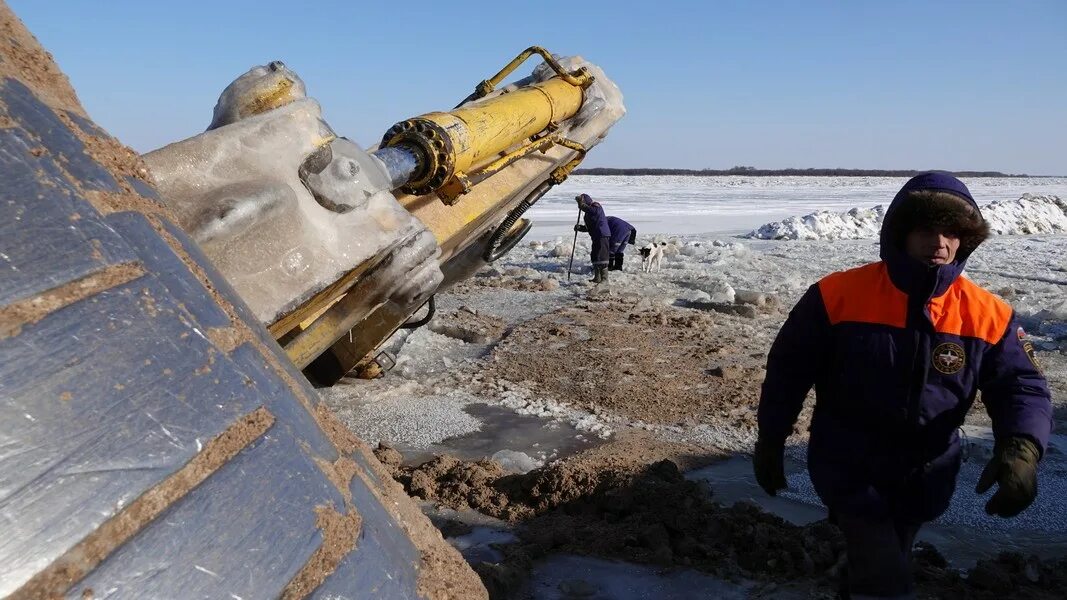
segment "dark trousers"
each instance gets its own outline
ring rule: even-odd
[[[854,600],[862,600],[870,598],[914,598],[913,577],[911,563],[912,547],[920,525],[892,519],[875,519],[836,513],[835,519],[846,540],[848,566],[847,579],[848,597]]]

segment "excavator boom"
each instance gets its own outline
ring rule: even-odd
[[[401,121],[386,132],[379,147],[368,151],[333,131],[298,76],[278,61],[254,68],[231,83],[221,95],[208,131],[144,155],[165,203],[284,348],[291,361],[319,383],[328,384],[374,357],[373,351],[437,292],[504,254],[530,227],[521,215],[554,185],[561,183],[625,111],[618,89],[599,68],[579,58],[558,59],[537,46],[525,51],[453,110],[429,113]],[[527,58],[535,54],[546,59],[532,75],[496,90],[496,86]]]

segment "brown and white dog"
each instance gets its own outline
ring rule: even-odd
[[[639,250],[642,257],[642,271],[647,273],[651,272],[654,268],[660,268],[664,249],[666,242],[653,243],[642,246]]]

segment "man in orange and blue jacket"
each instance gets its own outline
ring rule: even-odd
[[[944,513],[951,499],[962,460],[958,429],[980,390],[995,436],[994,456],[978,480],[978,493],[1000,484],[986,506],[987,513],[1011,518],[1029,506],[1036,495],[1036,466],[1046,448],[1051,429],[1052,408],[1048,386],[1010,306],[961,275],[967,259],[988,235],[988,227],[965,184],[944,172],[917,175],[904,185],[886,212],[881,233],[881,261],[825,277],[807,291],[789,315],[771,349],[758,412],[759,437],[753,462],[757,481],[771,496],[785,487],[783,452],[808,392],[814,384],[816,397],[808,448],[808,466],[814,488],[845,535],[848,561],[847,588],[851,598],[912,598],[911,549],[918,527]]]

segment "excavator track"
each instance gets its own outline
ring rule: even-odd
[[[87,119],[62,73],[6,6],[0,7],[0,309],[0,598],[485,598],[479,580],[377,463],[369,449],[334,419],[264,327],[163,207],[139,158]]]

